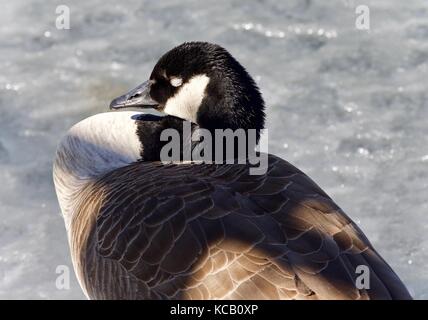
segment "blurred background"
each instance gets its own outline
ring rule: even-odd
[[[357,222],[377,249],[404,281],[415,298],[428,299],[428,58],[428,2],[423,0],[366,0],[362,2],[339,0],[188,1],[184,0],[142,1],[125,0],[118,4],[114,1],[89,0],[80,2],[36,0],[1,1],[0,29],[0,299],[80,299],[84,297],[72,271],[69,290],[56,289],[56,267],[63,264],[72,270],[66,234],[52,182],[52,162],[59,139],[73,124],[90,115],[107,111],[110,100],[146,79],[157,60],[164,52],[185,41],[200,40],[218,43],[226,48],[244,65],[259,84],[267,105],[269,140],[269,151],[290,161],[308,174],[327,191],[352,219]],[[360,3],[370,7],[370,30],[357,30],[355,9]],[[70,30],[58,30],[55,25],[57,6],[62,4],[70,7]]]

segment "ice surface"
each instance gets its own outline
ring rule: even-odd
[[[292,162],[316,180],[362,228],[374,245],[400,276],[416,298],[428,298],[428,119],[428,19],[428,1],[366,0],[371,10],[371,31],[367,32],[355,29],[355,11],[358,1],[293,0],[237,1],[122,1],[118,5],[113,1],[89,0],[80,2],[70,1],[17,1],[2,1],[0,13],[0,264],[0,298],[80,299],[84,297],[73,275],[70,290],[58,290],[55,285],[57,265],[71,265],[65,231],[52,184],[51,167],[57,142],[72,124],[90,115],[106,110],[112,98],[146,79],[158,57],[173,46],[189,40],[204,40],[222,44],[246,67],[259,83],[267,103],[270,151]],[[60,4],[68,4],[71,11],[71,30],[55,29],[55,7]]]

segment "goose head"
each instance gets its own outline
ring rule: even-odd
[[[221,46],[204,42],[189,42],[178,46],[163,55],[156,64],[148,80],[129,92],[113,100],[110,105],[110,109],[133,108],[153,108],[166,114],[190,121],[208,130],[217,129],[256,129],[258,133],[257,140],[260,132],[264,127],[265,116],[263,99],[255,82],[242,65],[228,52]]]

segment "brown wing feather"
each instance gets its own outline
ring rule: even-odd
[[[87,223],[77,220],[72,226],[72,238],[83,285],[91,298],[136,299],[367,299],[411,298],[404,286],[392,270],[374,250],[362,232],[316,184],[300,171],[285,161],[269,155],[269,170],[264,176],[250,176],[245,165],[164,165],[157,163],[140,163],[116,170],[90,186],[99,195],[81,202],[80,215]],[[369,266],[371,274],[371,288],[359,290],[355,287],[356,267],[361,264]]]

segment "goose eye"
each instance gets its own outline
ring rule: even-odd
[[[170,80],[170,84],[174,87],[178,87],[182,85],[182,79],[180,78],[173,78]]]

